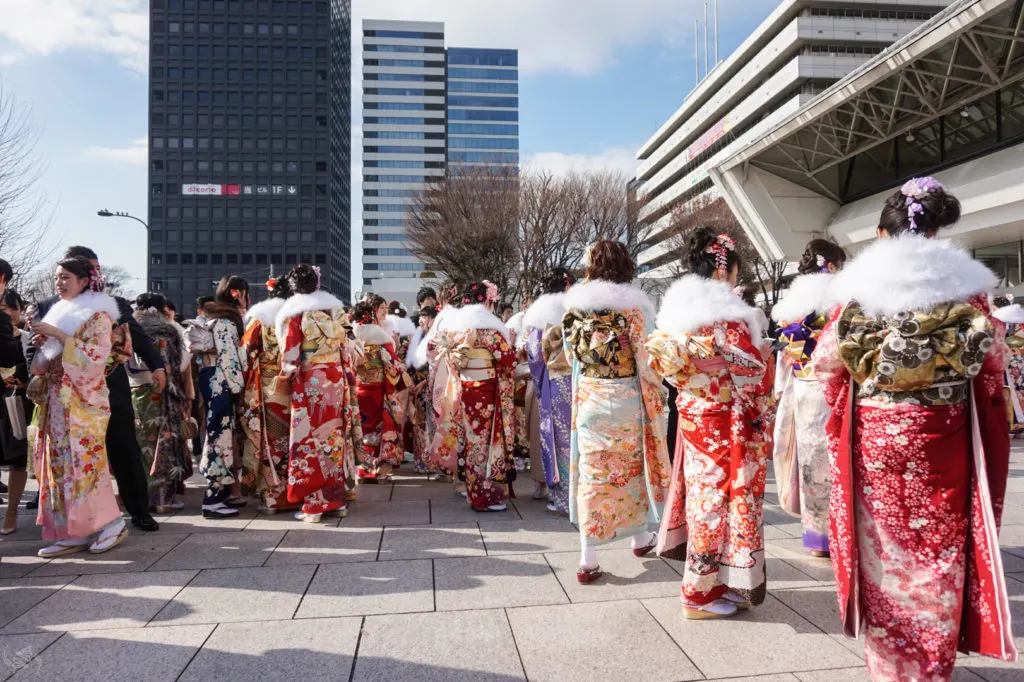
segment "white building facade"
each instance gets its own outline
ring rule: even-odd
[[[646,250],[640,254],[638,266],[644,278],[669,279],[675,271],[674,239],[667,229],[672,207],[721,195],[710,174],[723,160],[755,141],[849,73],[857,69],[949,5],[953,0],[785,0],[733,54],[715,67],[687,97],[683,104],[639,150],[636,186],[638,199],[644,203],[640,217],[657,220]]]

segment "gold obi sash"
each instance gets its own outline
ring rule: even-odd
[[[465,363],[460,369],[460,379],[464,381],[486,381],[496,378],[496,371],[494,367],[494,360],[490,351],[482,348],[471,348],[465,354]]]
[[[339,350],[333,350],[329,348],[325,348],[316,341],[307,341],[302,346],[302,355],[303,361],[307,364],[336,364],[341,362],[341,354]]]

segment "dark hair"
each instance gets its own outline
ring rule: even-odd
[[[478,282],[470,285],[463,291],[460,298],[462,306],[477,304],[486,305],[487,299],[488,286],[482,282]]]
[[[1006,296],[997,296],[993,298],[993,306],[996,308],[1000,308],[1005,307],[1011,305],[1010,299]]]
[[[931,236],[941,228],[954,224],[959,220],[961,213],[961,203],[941,185],[935,182],[934,186],[918,198],[913,200],[922,209],[914,216],[915,232]],[[910,230],[910,204],[901,187],[887,198],[880,217],[878,227],[884,231],[892,238]]]
[[[377,309],[382,305],[386,305],[387,301],[382,297],[376,294],[368,294],[362,301],[371,307],[375,315]]]
[[[564,292],[576,282],[575,278],[569,270],[563,267],[554,267],[551,271],[544,283],[543,292],[551,294]]]
[[[688,241],[687,250],[687,259],[690,270],[695,274],[708,279],[712,278],[718,267],[716,254],[708,252],[708,248],[714,245],[719,236],[709,227],[700,227],[695,230]],[[726,267],[730,271],[735,267],[739,268],[742,263],[736,249],[727,250]]]
[[[196,298],[195,304],[197,309],[202,309],[205,305],[214,301],[215,299],[213,296],[205,295]]]
[[[287,277],[294,293],[299,294],[309,294],[318,290],[320,282],[320,277],[312,265],[301,263],[292,268]]]
[[[823,267],[818,264],[818,256],[823,257],[826,263],[838,267],[846,261],[846,254],[842,247],[826,239],[817,238],[811,240],[807,245],[798,266],[798,273],[802,275],[821,272]]]
[[[419,316],[422,317],[436,318],[438,314],[438,309],[434,306],[423,306],[419,312]]]
[[[13,278],[13,270],[9,263],[5,259],[0,259],[0,275],[3,279],[6,284],[10,284],[10,283]]]
[[[25,302],[22,296],[16,291],[12,289],[6,289],[3,295],[2,300],[3,304],[8,308],[12,309],[25,310]]]
[[[281,277],[274,280],[274,284],[268,291],[268,298],[275,299],[288,299],[293,293],[290,282],[288,277]]]
[[[94,251],[88,247],[77,245],[79,246],[72,246],[67,249],[65,253],[65,259],[79,257],[88,260],[99,260],[98,256],[95,251]]]
[[[67,257],[58,262],[57,265],[79,278],[90,279],[93,271],[93,266],[85,257]]]
[[[176,313],[177,311],[175,304],[169,299],[165,299],[165,304],[164,309]]]
[[[233,291],[241,291],[248,295],[249,289],[248,282],[242,277],[235,275],[230,275],[222,278],[218,284],[214,300],[218,302],[224,303],[236,306],[247,305],[247,300],[239,300],[230,293]]]
[[[407,312],[400,302],[396,300],[394,300],[389,303],[389,313],[396,316],[403,318],[407,317]]]
[[[514,311],[514,306],[509,303],[504,303],[499,306],[499,314],[503,314],[507,311]]]
[[[375,306],[373,299],[376,298],[384,301],[379,297],[371,296],[359,302],[354,306],[350,317],[353,323],[362,324],[377,324],[376,310],[379,306],[378,302]]]
[[[151,292],[147,292],[139,295],[136,299],[135,304],[137,309],[144,310],[149,308],[153,308],[161,312],[163,312],[168,302],[162,294]]]
[[[422,306],[423,301],[428,298],[432,298],[437,302],[437,293],[432,287],[423,287],[417,292],[416,299],[416,303],[418,307]]]
[[[616,283],[630,283],[635,278],[635,264],[626,246],[621,242],[609,240],[601,240],[590,246],[589,261],[586,273],[587,280],[604,280]]]
[[[740,297],[749,307],[756,307],[756,295],[753,287],[745,286],[741,288]]]

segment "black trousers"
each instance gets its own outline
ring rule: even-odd
[[[142,462],[142,454],[136,438],[136,425],[129,384],[123,367],[119,367],[107,379],[110,396],[111,417],[108,425],[106,441],[109,465],[116,481],[123,505],[132,518],[149,517],[149,503],[148,480]]]
[[[677,441],[678,431],[678,412],[676,400],[678,395],[677,389],[665,380],[664,385],[669,389],[669,400],[668,405],[669,409],[667,438],[668,454],[670,462],[674,464],[675,449]]]

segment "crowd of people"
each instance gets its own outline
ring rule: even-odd
[[[937,234],[961,215],[958,200],[934,179],[912,179],[885,202],[876,240],[852,259],[835,243],[816,238],[808,244],[788,293],[769,319],[736,289],[742,263],[732,238],[701,227],[690,235],[686,274],[665,292],[659,310],[635,282],[635,264],[623,243],[602,240],[589,248],[581,281],[567,268],[554,268],[534,300],[516,315],[487,280],[418,294],[415,314],[372,294],[350,308],[322,288],[318,268],[304,264],[267,283],[268,299],[251,306],[248,282],[227,276],[184,325],[158,292],[140,295],[134,305],[106,295],[96,254],[74,246],[55,269],[56,298],[28,307],[6,286],[14,274],[0,261],[0,365],[13,396],[0,420],[10,499],[2,533],[11,533],[29,468],[39,482],[38,521],[51,544],[39,556],[110,551],[128,534],[110,477],[135,528],[157,530],[151,515],[181,510],[185,482],[196,465],[206,481],[201,513],[209,519],[231,518],[255,496],[263,513],[291,512],[306,524],[347,515],[361,485],[387,483],[402,466],[446,483],[480,514],[505,512],[519,475],[529,470],[532,496],[579,527],[579,583],[601,581],[600,546],[628,537],[637,558],[655,554],[683,561],[682,616],[691,620],[727,618],[763,603],[768,589],[762,515],[771,460],[781,508],[801,519],[806,552],[833,561],[842,627],[850,637],[865,633],[869,671],[874,680],[949,680],[958,650],[1016,660],[997,534],[1009,468],[1009,434],[1024,427],[1024,309],[989,303],[996,281],[991,271]]]

